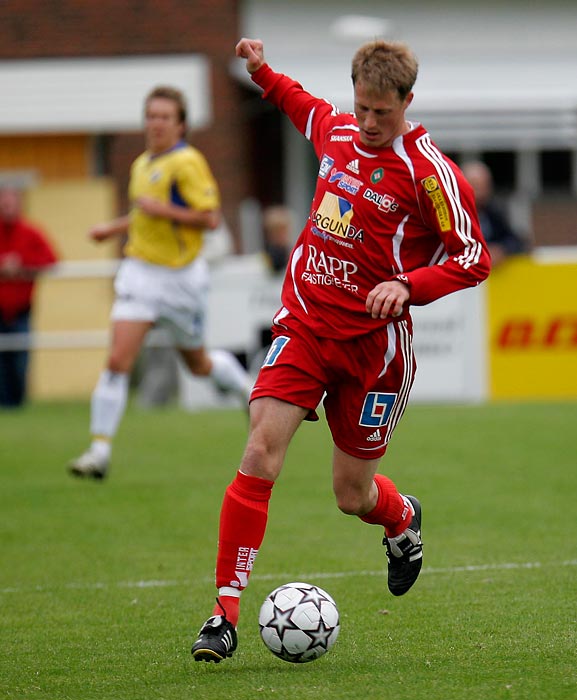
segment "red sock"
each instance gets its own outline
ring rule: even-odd
[[[412,513],[399,493],[394,483],[388,478],[380,474],[375,474],[374,481],[378,490],[378,498],[376,506],[373,510],[361,517],[364,522],[371,524],[377,524],[384,526],[387,537],[394,537],[400,534],[407,528],[411,521],[412,517]]]
[[[260,546],[264,537],[268,515],[268,506],[274,482],[264,479],[246,475],[238,471],[236,477],[226,490],[221,510],[216,570],[216,585],[219,590],[220,605],[216,604],[214,614],[222,614],[222,606],[229,621],[236,626],[239,614],[240,592],[247,586],[250,573]]]
[[[221,615],[224,613],[228,621],[236,627],[238,625],[238,621],[240,610],[240,597],[221,595],[217,599],[217,601],[214,607],[212,615]]]

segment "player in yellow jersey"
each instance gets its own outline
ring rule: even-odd
[[[204,156],[184,140],[186,128],[186,105],[183,95],[173,87],[156,87],[146,98],[144,113],[146,150],[134,162],[131,169],[129,189],[130,211],[127,215],[96,226],[88,233],[93,240],[100,241],[128,233],[125,255],[115,280],[115,300],[111,314],[112,326],[111,344],[107,362],[93,393],[91,403],[91,426],[92,441],[86,452],[69,463],[69,471],[75,475],[103,479],[110,465],[111,443],[126,408],[129,376],[148,332],[155,324],[167,327],[188,369],[195,375],[209,377],[219,388],[236,393],[247,404],[251,386],[248,374],[232,354],[222,350],[207,351],[204,345],[204,336],[209,274],[207,263],[200,255],[204,230],[216,229],[221,220],[219,189]]]

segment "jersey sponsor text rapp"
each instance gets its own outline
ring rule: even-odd
[[[317,284],[336,287],[357,293],[359,288],[352,280],[358,270],[358,266],[354,262],[337,257],[328,255],[324,252],[319,250],[313,245],[309,244],[307,248],[307,256],[305,269],[300,276],[302,280],[311,284]]]

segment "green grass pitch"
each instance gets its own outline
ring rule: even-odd
[[[424,568],[416,585],[404,598],[388,594],[380,529],[337,512],[331,490],[330,439],[325,423],[303,424],[293,443],[271,501],[268,531],[242,604],[238,653],[220,665],[193,663],[189,648],[202,622],[211,613],[214,597],[213,576],[219,511],[223,490],[233,477],[244,443],[248,422],[242,411],[213,411],[193,414],[174,408],[143,411],[131,405],[117,437],[111,477],[104,483],[76,480],[67,475],[64,464],[86,446],[88,415],[87,404],[34,404],[17,413],[0,413],[0,698],[42,700],[248,700],[278,698],[282,700],[574,700],[577,696],[575,653],[577,646],[577,403],[409,406],[380,468],[405,492],[418,495],[423,505]],[[317,583],[336,599],[341,615],[341,634],[334,648],[318,662],[291,666],[269,654],[259,638],[257,616],[262,600],[274,587],[294,579]]]

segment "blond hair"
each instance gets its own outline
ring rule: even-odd
[[[355,54],[352,61],[352,76],[353,85],[362,84],[365,90],[371,93],[379,95],[391,90],[395,90],[403,101],[411,91],[416,80],[418,71],[418,62],[416,57],[406,44],[399,42],[390,42],[383,40],[376,40],[367,43],[360,47]]]

